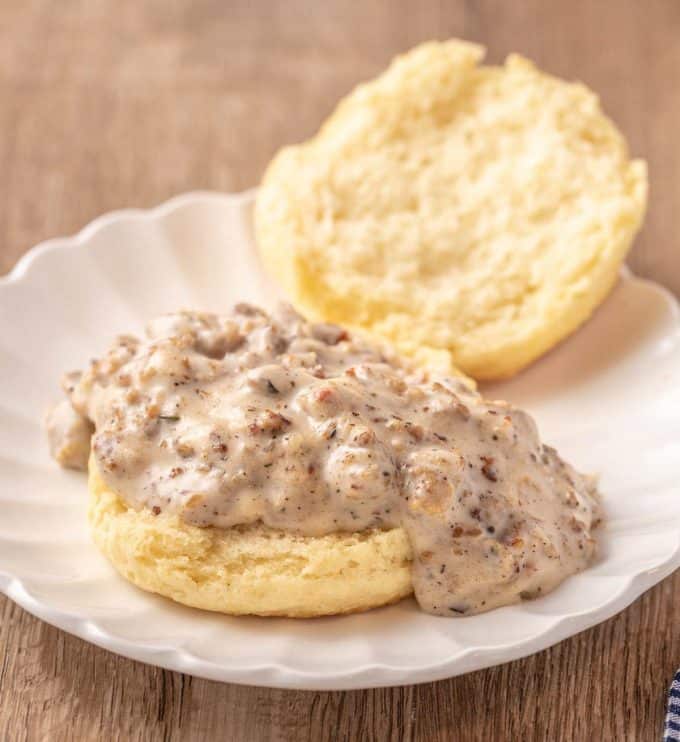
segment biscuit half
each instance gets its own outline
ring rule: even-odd
[[[438,366],[456,366],[477,380],[509,377],[540,356],[584,322],[610,291],[646,209],[647,183],[645,162],[629,159],[625,139],[602,111],[596,95],[582,84],[565,82],[542,72],[526,59],[512,54],[502,67],[478,65],[485,52],[481,46],[455,41],[426,43],[396,59],[385,73],[350,92],[312,140],[280,151],[266,170],[255,208],[256,238],[265,266],[299,308],[311,317],[363,329],[396,345],[401,351]]]
[[[253,614],[267,616],[311,617],[361,611],[398,601],[412,592],[410,564],[411,550],[406,534],[401,528],[314,537],[297,535],[257,525],[227,529],[201,528],[185,523],[179,516],[163,513],[156,515],[146,509],[134,510],[104,485],[91,458],[89,470],[90,509],[89,518],[94,541],[120,574],[139,588],[165,596],[185,605],[230,614]]]

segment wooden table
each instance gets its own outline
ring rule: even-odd
[[[430,37],[460,36],[486,43],[493,62],[520,50],[553,73],[583,80],[600,92],[605,107],[629,137],[633,152],[649,160],[652,190],[648,219],[631,257],[632,268],[680,293],[680,142],[680,2],[676,0],[473,0],[446,2],[287,0],[283,2],[227,1],[3,0],[0,6],[0,272],[7,271],[27,248],[45,238],[74,231],[102,212],[126,206],[150,206],[189,189],[239,190],[254,185],[276,148],[311,134],[341,94],[381,69],[392,55]],[[680,576],[677,572],[616,618],[531,658],[448,681],[412,687],[337,693],[293,692],[222,685],[150,667],[115,656],[38,621],[7,600],[0,598],[0,739],[5,740],[345,740],[654,740],[661,730],[665,689],[680,658]]]

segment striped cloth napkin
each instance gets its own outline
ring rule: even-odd
[[[669,690],[667,712],[665,723],[663,742],[673,742],[680,741],[680,670],[678,670],[675,675],[674,679]]]

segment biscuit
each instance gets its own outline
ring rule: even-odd
[[[426,43],[394,61],[385,73],[350,92],[312,140],[280,151],[266,170],[255,207],[256,236],[263,262],[297,307],[309,316],[364,330],[395,345],[401,352],[445,366],[455,366],[476,379],[507,378],[533,361],[580,326],[609,293],[644,214],[647,190],[645,163],[629,159],[623,136],[601,110],[597,96],[582,84],[565,82],[540,71],[528,60],[512,54],[502,67],[478,65],[485,52],[481,46],[454,40]]]
[[[407,536],[401,528],[310,537],[272,529],[259,524],[228,529],[202,528],[185,523],[178,515],[133,509],[104,485],[91,458],[89,468],[90,509],[89,518],[95,543],[122,576],[142,589],[165,596],[185,605],[225,613],[275,616],[308,617],[361,611],[398,601],[412,592],[410,564],[411,550]]]

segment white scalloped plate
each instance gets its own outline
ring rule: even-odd
[[[528,655],[612,616],[680,565],[680,321],[676,300],[656,285],[626,275],[593,320],[568,341],[514,381],[489,389],[489,393],[527,407],[537,417],[543,436],[580,469],[599,473],[608,516],[599,562],[546,597],[474,617],[441,619],[419,612],[412,600],[361,615],[301,621],[220,616],[185,608],[137,590],[118,577],[89,541],[84,476],[59,470],[48,458],[41,422],[45,409],[59,394],[58,379],[62,371],[78,367],[106,348],[115,332],[138,331],[149,317],[180,307],[220,310],[241,299],[270,304],[276,292],[259,270],[251,236],[252,192],[236,196],[202,193],[183,195],[153,210],[116,212],[98,219],[74,237],[49,241],[28,253],[0,286],[0,589],[34,615],[98,645],[134,659],[217,680],[289,688],[342,689],[424,682],[467,672]]]

